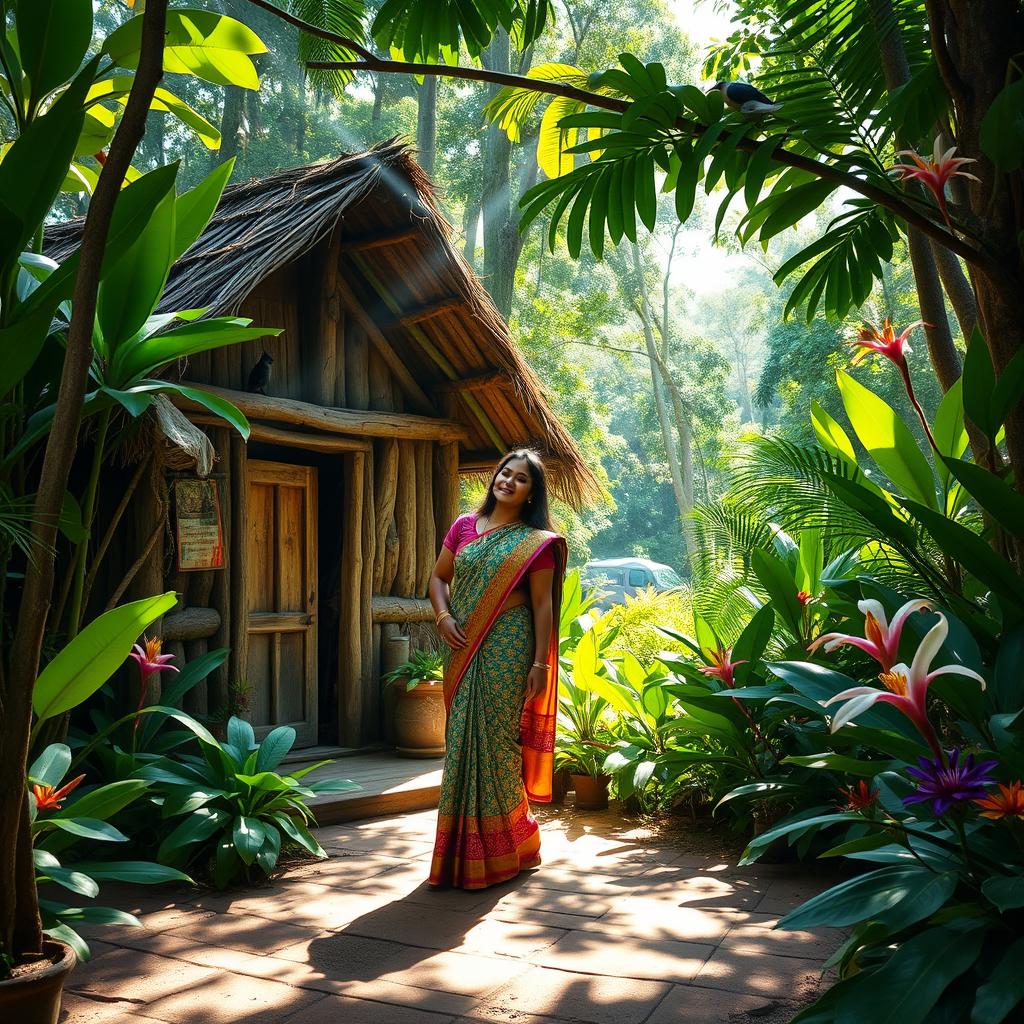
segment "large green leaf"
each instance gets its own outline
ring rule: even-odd
[[[225,810],[213,808],[200,807],[189,814],[182,823],[162,842],[157,855],[161,863],[179,854],[186,847],[209,838],[225,826],[231,819],[231,815]]]
[[[773,554],[761,549],[755,549],[751,555],[751,566],[768,595],[777,614],[794,638],[800,639],[804,633],[803,618],[803,609],[797,598],[798,587],[792,575],[782,560]]]
[[[917,863],[907,865],[894,865],[875,870],[840,883],[814,897],[783,917],[778,924],[780,929],[801,930],[826,926],[843,927],[877,917],[908,900],[914,901],[915,912],[931,905],[916,920],[922,919],[941,906],[956,887],[956,876],[953,872],[938,876]],[[918,897],[925,892],[929,897],[922,902]]]
[[[54,657],[37,679],[33,691],[33,707],[38,718],[36,729],[44,721],[78,705],[102,686],[126,659],[134,643],[149,625],[175,605],[178,597],[173,591],[160,596],[139,600],[105,612],[89,624]]]
[[[28,769],[28,777],[31,782],[58,788],[71,764],[72,758],[70,748],[64,743],[55,743],[47,746]]]
[[[31,369],[42,350],[47,337],[52,319],[52,309],[44,309],[28,317],[0,330],[0,397],[9,394]]]
[[[851,987],[838,1002],[834,1024],[861,1024],[869,1019],[872,1024],[921,1024],[926,1020],[945,989],[973,965],[980,954],[986,931],[978,920],[930,929],[912,937],[900,945],[892,957],[860,985]]]
[[[95,58],[80,73],[44,115],[31,121],[6,152],[0,164],[0,272],[5,274],[41,225],[64,181],[84,119],[83,100],[96,69]]]
[[[174,258],[175,224],[175,197],[169,192],[156,205],[145,229],[124,257],[103,275],[97,299],[97,321],[105,347],[114,359],[104,382],[116,388],[130,382],[130,377],[122,377],[117,371],[117,354],[119,347],[138,333],[159,303]]]
[[[102,881],[116,881],[137,884],[166,884],[172,882],[192,883],[192,879],[186,874],[173,868],[153,862],[143,861],[104,861],[102,862],[76,862],[75,868],[95,879]]]
[[[986,879],[982,887],[984,895],[1003,913],[1024,907],[1024,876],[993,876]]]
[[[962,382],[962,392],[965,415],[992,440],[1001,425],[993,415],[992,400],[997,385],[989,351],[979,327],[976,326],[968,343],[963,365]]]
[[[62,808],[52,817],[65,819],[86,817],[105,821],[140,797],[150,787],[145,780],[126,779],[107,784],[84,794]]]
[[[223,317],[187,323],[132,345],[113,365],[117,380],[111,381],[114,387],[123,387],[143,376],[154,376],[170,362],[202,352],[268,336],[275,337],[283,333],[283,328],[250,327],[248,318]]]
[[[296,736],[295,730],[286,726],[281,726],[271,731],[260,743],[256,766],[257,772],[271,771],[277,768],[285,756],[291,749],[295,742]]]
[[[999,1024],[1010,1019],[1009,1015],[1024,998],[1024,971],[1020,970],[1024,955],[1024,936],[1012,942],[1003,952],[999,961],[991,971],[986,981],[977,990],[969,1024]]]
[[[92,0],[18,0],[15,12],[15,22],[19,54],[23,71],[29,80],[32,109],[50,92],[70,79],[78,70],[92,39]]]
[[[1014,171],[1024,165],[1024,79],[1018,78],[1000,90],[989,107],[981,124],[980,144],[983,150],[1002,172]]]
[[[888,404],[844,371],[837,371],[837,380],[846,412],[859,439],[881,470],[907,497],[933,508],[937,508],[934,477],[930,465],[919,448],[911,432]]]
[[[101,841],[120,842],[128,842],[128,837],[109,823],[90,818],[68,818],[48,817],[44,819],[37,819],[36,828],[53,828],[79,837]]]
[[[173,248],[173,259],[177,260],[200,237],[214,213],[235,164],[233,157],[218,165],[203,181],[177,198],[175,216],[175,232]]]
[[[812,427],[819,442],[824,449],[835,457],[843,460],[852,465],[856,465],[856,455],[851,440],[841,425],[818,404],[817,400],[812,400],[810,406]]]
[[[267,826],[257,818],[239,815],[235,818],[232,832],[235,849],[242,860],[247,865],[252,864],[264,843],[267,836]]]
[[[242,23],[230,17],[208,11],[172,8],[167,14],[164,53],[164,71],[192,75],[215,84],[257,89],[259,85],[258,75],[250,56],[266,52],[266,48],[260,39]],[[118,67],[137,68],[141,47],[142,15],[130,20],[109,35],[102,50]]]

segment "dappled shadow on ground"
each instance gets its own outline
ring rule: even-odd
[[[799,864],[736,869],[734,856],[681,829],[624,817],[613,810],[597,813],[552,807],[541,808],[543,866],[481,892],[430,888],[426,884],[434,814],[415,814],[320,829],[329,860],[295,865],[273,884],[227,893],[122,894],[113,901],[140,914],[146,928],[95,929],[97,959],[73,972],[64,1022],[78,1024],[149,1020],[211,1024],[229,1020],[299,1024],[441,1024],[476,1021],[540,1024],[569,1019],[590,1024],[713,1024],[786,1021],[818,987],[823,963],[841,938],[837,933],[783,933],[772,929],[781,915],[834,880]]]

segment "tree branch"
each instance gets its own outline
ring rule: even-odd
[[[631,104],[624,100],[568,85],[473,67],[387,60],[374,55],[354,40],[311,25],[281,10],[267,0],[248,0],[302,30],[352,50],[363,59],[356,61],[326,61],[306,62],[309,70],[342,70],[444,77],[489,83],[573,99],[594,107],[623,113]],[[774,162],[805,171],[823,180],[832,181],[871,200],[938,241],[970,263],[984,266],[988,262],[980,250],[924,215],[897,195],[823,162],[786,150],[779,145],[770,157]],[[698,137],[706,131],[705,126],[692,122],[680,122],[680,127]],[[753,153],[762,142],[744,137],[737,146],[739,150]],[[731,135],[723,133],[719,141],[727,140]]]

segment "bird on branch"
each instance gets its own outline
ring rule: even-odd
[[[753,86],[743,82],[718,81],[709,92],[718,90],[722,95],[727,106],[745,115],[754,115],[761,116],[777,112],[784,104],[775,103]]]
[[[264,351],[248,375],[247,392],[267,395],[266,389],[269,384],[271,375],[271,365],[273,361],[273,357]]]

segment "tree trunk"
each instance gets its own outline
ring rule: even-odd
[[[242,108],[244,98],[242,89],[234,86],[225,86],[220,128],[221,136],[220,150],[212,151],[211,158],[214,165],[218,165],[238,155],[239,151],[239,135],[241,126]]]
[[[93,353],[92,334],[102,262],[113,209],[122,183],[144,133],[146,116],[162,72],[162,58],[168,0],[148,0],[144,16],[139,63],[125,111],[112,142],[87,214],[80,247],[80,265],[73,292],[72,313],[54,416],[43,457],[32,521],[34,557],[28,561],[5,685],[0,698],[0,888],[0,947],[17,961],[41,950],[42,936],[32,862],[32,847],[26,791],[26,770],[31,722],[31,693],[39,668],[45,623],[52,595],[54,575],[54,541],[79,431],[84,394]]]
[[[943,392],[947,392],[961,374],[961,363],[950,331],[942,287],[933,247],[929,239],[918,228],[908,227],[907,241],[930,358]],[[891,0],[870,0],[871,17],[878,37],[880,60],[887,91],[891,92],[909,82],[910,70]],[[907,139],[897,138],[898,148],[907,148]]]
[[[510,315],[513,298],[515,265],[512,251],[506,246],[510,222],[514,230],[510,179],[511,143],[505,132],[495,123],[487,128],[483,157],[482,204],[484,255],[483,272],[484,282],[497,308],[505,319]],[[508,33],[500,27],[482,57],[485,68],[507,74],[510,66],[510,43]],[[499,90],[493,85],[489,91],[489,98]]]
[[[1024,225],[1024,171],[1001,172],[994,166],[980,145],[981,125],[1024,46],[1024,29],[1016,0],[990,0],[981,19],[969,0],[926,0],[933,53],[955,108],[959,153],[978,159],[970,168],[980,180],[967,182],[968,213],[978,229],[991,260],[971,267],[971,278],[977,302],[978,321],[998,376],[1014,356],[1024,345],[1024,256],[1017,240]],[[1024,492],[1024,403],[1018,402],[1007,419],[1005,436],[1010,465],[1018,489]]]
[[[418,162],[432,179],[435,172],[437,137],[437,77],[428,75],[417,89],[418,112],[417,117],[417,136]]]
[[[481,213],[481,203],[479,199],[472,197],[467,199],[463,221],[463,231],[465,239],[464,248],[464,255],[471,268],[475,268],[476,251],[480,217]]]
[[[371,127],[376,130],[381,121],[384,99],[385,88],[388,80],[388,76],[380,73],[373,74],[373,85],[374,99],[371,117]]]

